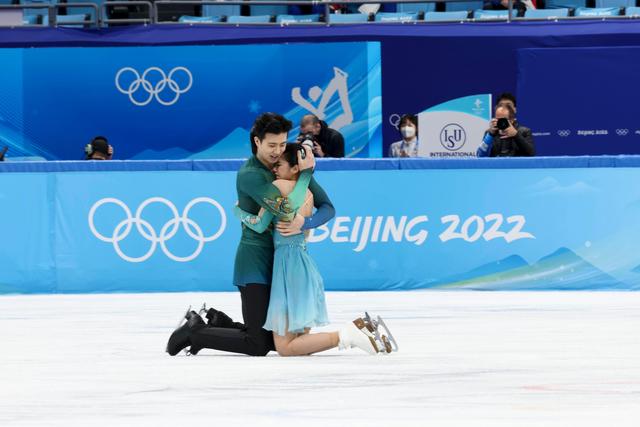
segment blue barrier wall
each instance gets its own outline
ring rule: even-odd
[[[539,22],[406,25],[397,24],[291,27],[168,26],[124,27],[96,30],[70,29],[0,29],[0,48],[0,64],[7,77],[0,84],[0,139],[17,141],[9,154],[39,155],[51,159],[78,159],[82,154],[81,147],[99,132],[111,137],[118,158],[220,158],[246,148],[246,133],[258,111],[277,110],[296,122],[307,110],[290,100],[295,86],[315,106],[322,99],[313,97],[328,88],[335,75],[334,66],[347,73],[354,120],[345,129],[349,154],[376,158],[400,137],[395,125],[401,113],[418,112],[451,100],[477,94],[511,92],[518,94],[518,119],[536,132],[537,155],[609,154],[640,153],[636,122],[613,112],[610,100],[628,112],[636,112],[637,86],[618,77],[635,57],[597,56],[579,66],[562,66],[555,77],[557,64],[551,55],[538,55],[536,67],[531,67],[522,94],[517,89],[520,52],[528,49],[585,48],[597,46],[603,49],[640,46],[640,26],[635,21],[580,21],[574,22]],[[123,94],[114,85],[119,71],[129,67],[141,74],[155,66],[167,74],[177,67],[192,69],[193,86],[172,106],[161,105],[155,98],[146,106],[137,106],[129,99],[129,89],[135,88],[134,99],[145,101],[145,86],[131,86],[133,74],[128,71],[120,75]],[[583,113],[584,93],[598,93],[587,101],[600,107],[598,121]],[[329,123],[342,114],[343,108],[336,92],[327,107]],[[608,129],[606,139],[578,135],[577,130]],[[248,89],[235,97],[234,84],[228,84],[229,74]],[[157,86],[161,73],[150,70],[147,88]],[[175,72],[176,85],[185,90],[188,79],[184,73]],[[170,85],[164,85],[159,99],[173,100]],[[57,126],[66,116],[83,118],[66,126]],[[568,106],[560,115],[546,107],[555,105]],[[38,77],[41,70],[57,82]],[[574,123],[570,128],[563,119],[568,115]],[[35,149],[20,151],[25,145]]]
[[[309,236],[311,254],[318,263],[328,290],[453,289],[505,290],[627,290],[640,289],[640,257],[636,248],[640,235],[637,218],[640,213],[640,188],[631,184],[640,180],[640,157],[622,157],[450,160],[341,160],[319,161],[316,175],[336,206],[338,216]],[[236,200],[235,173],[242,161],[0,163],[0,221],[3,225],[3,237],[0,241],[0,293],[202,291],[231,290],[232,265],[241,227],[231,213]]]

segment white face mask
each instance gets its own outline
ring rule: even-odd
[[[416,134],[416,128],[412,126],[405,126],[400,129],[403,138],[409,139],[413,138]]]

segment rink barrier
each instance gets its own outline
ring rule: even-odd
[[[336,218],[310,233],[308,247],[322,274],[326,289],[339,291],[423,289],[530,290],[640,290],[640,256],[636,250],[640,235],[637,220],[640,210],[640,156],[428,160],[424,159],[318,159],[315,176],[336,206]],[[244,160],[170,161],[9,162],[0,162],[0,221],[3,225],[0,243],[0,293],[60,293],[226,291],[235,290],[232,284],[233,262],[241,228],[232,211],[236,201],[236,172]]]

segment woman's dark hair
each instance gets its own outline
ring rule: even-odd
[[[418,118],[416,115],[410,114],[404,114],[400,119],[398,126],[398,130],[399,132],[403,124],[409,122],[415,126],[416,130],[416,137],[418,134]]]
[[[399,129],[404,123],[408,122],[411,122],[417,129],[418,125],[418,119],[416,115],[410,114],[406,114],[401,117],[398,126]]]
[[[287,143],[284,151],[280,158],[281,162],[283,160],[287,162],[291,168],[298,165],[298,161],[297,154],[299,150],[300,144],[296,143]]]
[[[260,115],[255,120],[250,133],[250,143],[253,154],[257,153],[257,148],[254,142],[254,137],[257,137],[261,142],[267,133],[275,134],[288,133],[292,127],[292,122],[281,115],[274,113],[268,112]]]

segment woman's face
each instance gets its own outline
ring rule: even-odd
[[[402,135],[405,140],[409,140],[416,136],[417,132],[416,126],[411,122],[411,121],[407,120],[402,123],[400,127],[400,131]]]
[[[289,164],[286,160],[280,158],[274,167],[274,173],[278,179],[291,180],[295,179],[296,176],[299,171],[299,167],[297,165],[292,167]]]

